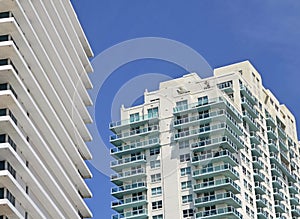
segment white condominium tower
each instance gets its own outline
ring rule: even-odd
[[[93,122],[86,108],[92,104],[87,89],[93,88],[87,73],[93,71],[88,58],[93,55],[70,1],[64,0],[0,0],[0,219],[38,219],[49,218],[62,219],[67,218],[74,219],[92,217],[91,213],[83,198],[91,198],[91,193],[85,182],[84,178],[91,178],[91,173],[84,160],[91,159],[91,155],[86,145],[86,141],[91,141],[91,136],[85,124]]]
[[[300,218],[299,197],[299,144],[297,138],[295,118],[288,109],[275,98],[271,91],[263,87],[261,77],[257,71],[249,62],[247,61],[215,69],[213,77],[201,79],[196,73],[187,74],[180,78],[160,83],[159,90],[151,92],[145,91],[144,104],[129,108],[121,108],[122,121],[110,123],[110,130],[115,133],[110,137],[110,141],[114,146],[111,150],[111,154],[115,159],[110,166],[116,173],[111,176],[111,180],[115,185],[110,193],[116,198],[111,207],[118,213],[111,218],[145,219],[180,219],[184,218],[197,219],[257,219],[289,219]]]

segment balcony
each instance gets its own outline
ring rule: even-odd
[[[232,105],[232,104],[228,102],[225,98],[221,97],[216,97],[218,98],[213,98],[204,103],[200,103],[198,102],[181,106],[180,106],[173,108],[173,113],[176,115],[183,113],[187,114],[186,113],[202,111],[214,109],[216,108],[221,109],[226,109],[226,111],[232,115],[238,122],[242,122],[242,118],[238,112]]]
[[[280,168],[276,165],[273,163],[271,165],[271,169],[272,175],[279,176],[277,177],[282,177],[282,172]]]
[[[250,140],[251,144],[260,144],[260,137],[254,132],[250,132]]]
[[[270,114],[267,114],[266,116],[266,120],[267,126],[276,127],[276,122],[275,121]]]
[[[145,195],[141,195],[143,196],[133,197],[132,197],[124,199],[117,200],[112,202],[111,207],[113,209],[118,212],[122,211],[127,208],[130,208],[138,206],[147,204],[147,199]]]
[[[258,117],[258,113],[254,107],[254,105],[249,102],[251,101],[248,101],[244,96],[241,100],[241,103],[244,108],[251,116],[251,117],[256,118]]]
[[[299,194],[299,189],[298,188],[294,183],[290,182],[289,183],[289,187],[288,185],[289,191],[290,193],[295,194]]]
[[[263,163],[258,157],[254,156],[252,158],[252,164],[254,169],[263,169],[264,168],[264,164]]]
[[[216,119],[222,118],[227,115],[225,110],[216,110],[218,111],[213,111],[208,113],[198,114],[200,115],[185,118],[179,119],[174,120],[173,124],[174,128],[183,128],[195,125],[199,125],[208,123]]]
[[[119,214],[112,215],[112,219],[144,219],[148,218],[148,214],[147,209],[139,209],[141,210],[137,210],[123,213]]]
[[[124,182],[122,181],[129,181],[137,178],[141,178],[146,176],[146,172],[144,168],[139,168],[141,169],[133,170],[132,170],[111,175],[111,181],[116,184],[119,185],[120,185]]]
[[[237,208],[240,208],[241,206],[241,202],[234,194],[230,192],[226,192],[226,193],[217,194],[203,197],[195,199],[195,204],[194,202],[195,207],[205,207],[213,205],[223,204],[225,203],[230,206]]]
[[[233,166],[237,166],[238,165],[238,161],[232,154],[232,153],[227,150],[222,150],[224,151],[213,152],[202,155],[199,155],[192,158],[192,164],[197,165],[203,165],[203,164],[219,162],[221,161],[225,163],[228,163]]]
[[[269,218],[269,214],[262,208],[257,208],[257,218],[260,219],[268,219]]]
[[[224,82],[217,85],[219,89],[227,93],[232,93],[233,91],[233,86],[232,81],[226,81],[228,82]]]
[[[196,213],[196,219],[204,218],[207,219],[215,219],[224,218],[237,219],[241,219],[243,218],[242,214],[241,214],[233,207],[229,206],[225,208],[220,208],[213,210],[203,211]]]
[[[255,95],[252,95],[251,91],[244,85],[240,85],[240,91],[242,95],[248,99],[251,104],[256,105],[257,103],[257,99],[253,96]]]
[[[261,157],[262,156],[262,152],[259,146],[260,145],[255,144],[251,144],[251,148],[252,156]]]
[[[291,208],[292,216],[297,217],[299,217],[300,215],[300,210],[296,207],[298,206],[292,205]]]
[[[277,135],[275,131],[271,126],[267,126],[267,134],[269,139],[277,140]]]
[[[115,145],[119,147],[124,140],[129,140],[133,141],[145,136],[149,134],[158,134],[159,128],[158,124],[144,128],[138,129],[128,132],[112,135],[110,137],[110,142]]]
[[[254,174],[254,180],[257,181],[261,182],[265,181],[265,175],[263,173],[259,172],[259,169],[255,169],[253,170],[254,172],[253,176]]]
[[[123,120],[115,122],[111,122],[109,125],[110,130],[111,130],[116,133],[117,132],[119,132],[125,129],[142,126],[143,125],[145,124],[156,123],[158,122],[159,115],[157,114],[146,114],[148,115],[143,115],[138,117],[138,118]]]
[[[293,205],[299,205],[299,198],[295,196],[297,195],[293,194],[290,194],[290,204]]]
[[[288,157],[288,153],[284,152],[285,151],[280,150],[280,156],[282,157],[280,157],[282,161],[286,163],[290,163],[290,159]]]
[[[144,182],[139,182],[135,183],[126,185],[118,186],[120,187],[115,187],[111,189],[111,193],[114,197],[119,198],[124,197],[122,196],[127,195],[129,194],[141,192],[147,190],[147,184]]]
[[[244,111],[243,112],[243,117],[245,121],[246,121],[249,126],[250,131],[254,131],[254,132],[259,130],[259,128],[256,121],[254,119],[248,112]]]
[[[278,213],[284,213],[286,210],[285,206],[282,204],[281,205],[281,201],[277,200],[276,199],[274,205],[276,213],[280,212]]]
[[[7,109],[3,108],[5,109],[0,109],[0,117],[9,116],[15,124],[16,125],[18,125],[18,122],[16,118],[13,114],[9,109]]]
[[[224,136],[225,137],[216,138],[205,140],[204,140],[191,144],[191,150],[195,152],[199,152],[207,150],[213,150],[219,148],[225,149],[231,152],[232,153],[237,153],[238,150],[242,148],[240,147],[239,147],[235,144],[229,138]]]
[[[269,139],[268,141],[269,151],[271,152],[278,153],[279,152],[279,148],[277,144],[275,143],[277,142],[272,139]]]
[[[222,178],[224,179],[220,179],[212,181],[207,182],[203,182],[199,184],[194,185],[194,189],[193,187],[195,193],[201,193],[214,191],[222,189],[225,189],[226,191],[230,191],[235,194],[240,193],[240,187],[230,178]]]
[[[239,173],[229,164],[225,163],[225,164],[217,166],[203,168],[199,170],[195,170],[193,173],[193,177],[196,179],[206,178],[218,176],[225,176],[235,180],[239,179]]]
[[[285,142],[282,138],[279,137],[279,145],[282,150],[286,152],[288,151],[288,148]]]
[[[160,143],[159,138],[153,138],[151,139],[139,142],[132,143],[127,145],[127,144],[122,145],[111,149],[111,155],[115,156],[116,157],[121,157],[126,154],[134,153],[145,150],[150,148],[159,146]]]
[[[261,196],[263,195],[256,195],[256,203],[257,207],[264,208],[262,207],[267,207],[267,200],[266,199]]]
[[[277,200],[281,201],[285,199],[284,195],[278,188],[274,188],[273,192],[274,200]]]
[[[122,159],[111,161],[111,168],[116,171],[119,171],[125,168],[132,167],[145,163],[146,163],[146,156],[144,155],[137,155],[139,156],[135,156]]]
[[[272,182],[273,188],[282,189],[283,188],[283,184],[281,180],[280,181],[279,177],[275,176],[272,177]]]
[[[1,136],[0,134],[0,144],[3,143],[9,143],[12,148],[16,151],[17,150],[17,146],[14,142],[10,137],[10,136],[6,134],[2,134]]]
[[[279,137],[281,137],[283,139],[287,139],[287,135],[285,131],[279,126],[277,126],[278,133]]]
[[[260,183],[262,182],[255,182],[255,193],[258,194],[262,194],[260,195],[266,194],[266,187],[265,186]]]

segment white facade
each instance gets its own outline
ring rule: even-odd
[[[43,1],[0,0],[0,218],[24,218],[28,219],[47,218],[89,218],[93,216],[83,198],[90,198],[92,195],[84,179],[93,177],[84,160],[92,159],[85,142],[93,140],[85,124],[93,122],[86,107],[93,105],[86,89],[91,89],[92,85],[87,73],[93,71],[89,59],[93,54],[70,2],[61,0]]]
[[[172,80],[161,83],[158,91],[145,92],[143,105],[130,108],[121,108],[121,122],[111,122],[110,128],[115,134],[109,138],[114,147],[110,151],[115,160],[110,164],[115,173],[110,180],[117,186],[112,189],[112,194],[116,199],[111,206],[117,212],[112,219],[127,218],[171,219],[192,218],[250,218],[296,218],[300,217],[299,202],[299,148],[294,117],[286,107],[278,102],[271,92],[263,87],[260,75],[249,62],[243,62],[215,69],[213,77],[202,79],[194,73]]]

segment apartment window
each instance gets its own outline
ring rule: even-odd
[[[160,160],[156,160],[154,161],[150,161],[150,165],[151,169],[159,168],[160,166]]]
[[[183,142],[179,142],[179,149],[188,148],[189,146],[189,141],[181,141]]]
[[[208,96],[202,96],[204,97],[199,97],[198,99],[198,103],[199,105],[203,105],[208,104]]]
[[[151,148],[150,151],[150,156],[160,154],[160,148],[156,147],[158,148]]]
[[[191,174],[191,167],[185,167],[187,168],[182,168],[180,169],[181,175],[181,176],[185,176]]]
[[[180,162],[185,162],[190,161],[190,154],[189,153],[187,154],[180,155]]]
[[[187,210],[183,210],[183,218],[192,217],[194,215],[193,210],[194,209],[185,209]]]
[[[159,195],[163,194],[162,193],[162,188],[160,187],[155,187],[157,188],[152,188],[151,191],[152,196]]]
[[[188,203],[193,201],[193,198],[191,194],[189,195],[182,196],[182,202],[183,204]]]
[[[161,209],[162,207],[162,200],[158,201],[152,202],[152,210]]]
[[[151,218],[156,219],[163,219],[163,215],[161,214],[159,215],[154,216]]]
[[[151,175],[151,182],[153,183],[162,181],[161,180],[161,175],[162,174],[159,173]]]
[[[148,118],[154,118],[158,117],[158,108],[156,107],[154,108],[148,109]]]
[[[133,122],[139,121],[140,117],[139,118],[139,113],[133,113],[135,114],[130,114],[130,120],[131,124]]]
[[[183,181],[185,182],[181,182],[181,188],[182,190],[187,189],[193,188],[192,187],[192,182],[190,181]]]

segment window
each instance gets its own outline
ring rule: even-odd
[[[203,105],[208,104],[208,98],[209,97],[206,96],[198,98],[198,103],[199,105]]]
[[[191,167],[185,167],[187,168],[182,168],[180,169],[181,173],[181,176],[185,176],[186,175],[191,174]]]
[[[152,210],[161,209],[162,207],[162,200],[158,201],[152,202]]]
[[[151,181],[152,183],[156,182],[160,182],[161,180],[161,174],[159,173],[157,174],[155,174],[151,175]]]
[[[189,195],[182,196],[182,203],[188,203],[193,201],[193,198],[191,194]]]
[[[148,118],[154,118],[158,117],[158,108],[157,107],[155,108],[148,109]]]
[[[160,148],[151,148],[150,151],[150,156],[160,154]]]
[[[133,113],[135,114],[130,114],[130,120],[131,124],[133,122],[139,121],[139,117],[140,119],[139,114],[140,113]]]
[[[192,182],[190,181],[183,181],[185,182],[181,182],[181,187],[182,191],[183,189],[187,189],[192,188]]]
[[[186,141],[179,142],[179,149],[188,148],[189,146],[189,141],[188,140]]]
[[[150,168],[152,169],[161,167],[160,166],[160,160],[156,160],[154,161],[150,161]]]
[[[154,216],[151,218],[156,219],[163,219],[163,215],[161,214],[159,215]]]
[[[157,195],[161,195],[162,193],[162,188],[160,187],[155,187],[157,188],[152,188],[151,191],[152,196]]]
[[[190,161],[190,154],[189,153],[187,154],[180,155],[180,162],[185,162]]]
[[[195,214],[193,214],[193,209],[185,209],[187,210],[183,210],[183,218],[191,217]]]
[[[176,109],[180,111],[185,110],[188,108],[187,101],[188,100],[184,100],[182,101],[176,102]]]

